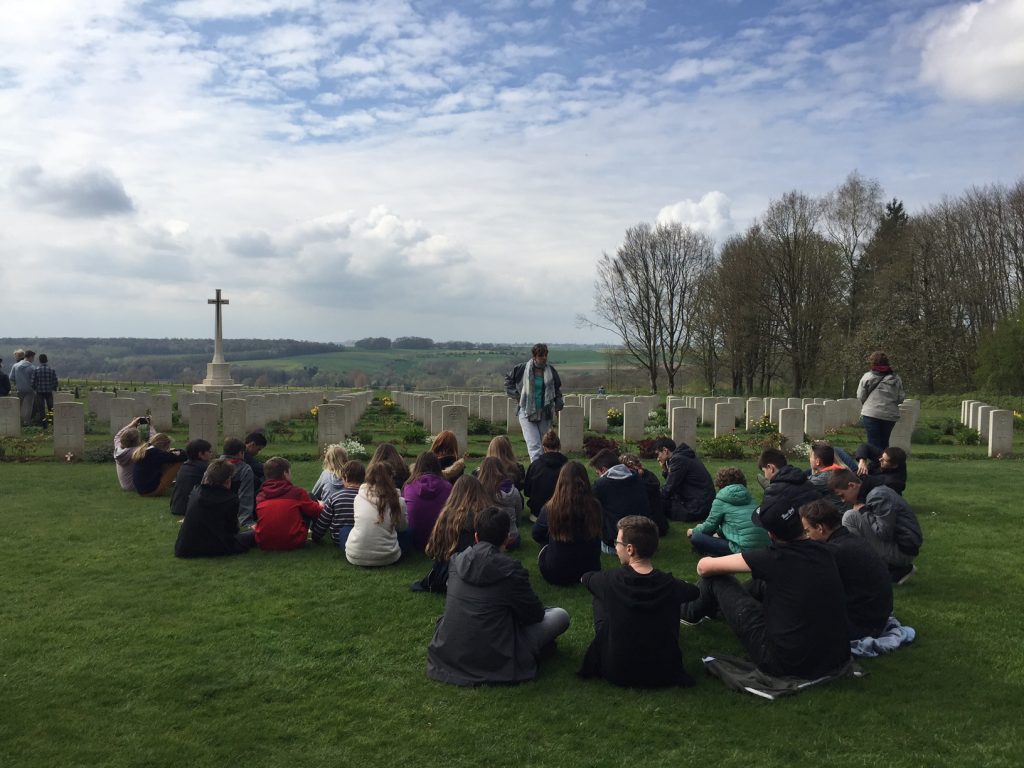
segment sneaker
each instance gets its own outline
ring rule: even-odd
[[[538,521],[538,517],[534,514],[530,514],[528,517],[529,522],[531,523],[535,523]]]
[[[680,620],[680,624],[684,626],[690,626],[688,627],[696,626],[708,620],[709,617],[705,615],[698,617],[683,617],[681,614]]]
[[[891,576],[894,584],[897,585],[904,585],[916,572],[916,565],[911,565],[908,567],[890,569]]]

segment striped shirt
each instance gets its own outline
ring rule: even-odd
[[[330,494],[323,502],[324,508],[320,516],[314,519],[312,530],[312,539],[318,543],[329,530],[332,542],[337,546],[342,528],[346,526],[354,526],[354,501],[358,493],[358,488],[343,488]]]

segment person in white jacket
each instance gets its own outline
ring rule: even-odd
[[[872,369],[865,373],[858,385],[857,396],[862,404],[861,415],[868,443],[883,451],[888,447],[891,433],[900,416],[899,406],[905,399],[903,384],[899,376],[892,368],[885,352],[877,351],[870,354],[867,360]]]
[[[407,531],[407,518],[405,502],[398,493],[391,468],[388,464],[379,461],[370,463],[366,471],[365,481],[360,487],[354,502],[354,525],[345,545],[345,557],[353,565],[376,567],[389,565],[397,562],[410,547],[411,539]]]

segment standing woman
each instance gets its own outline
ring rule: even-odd
[[[905,399],[903,384],[899,376],[893,371],[885,352],[875,351],[866,359],[872,369],[863,375],[858,385],[857,396],[862,405],[861,415],[866,434],[867,442],[882,452],[888,447],[891,433],[900,416],[898,407]]]
[[[602,530],[602,507],[593,494],[586,468],[580,462],[572,461],[562,466],[552,497],[542,509],[532,532],[533,537],[538,543],[545,544],[538,557],[539,568],[542,575],[549,583],[561,585],[577,584],[584,573],[600,570],[600,538]]]

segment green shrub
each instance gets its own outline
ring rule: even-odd
[[[957,441],[957,444],[965,446],[980,444],[980,434],[977,430],[967,427],[959,427],[954,435]]]
[[[492,435],[491,431],[492,425],[490,421],[479,417],[472,417],[468,419],[467,426],[467,433],[470,435]]]
[[[429,434],[421,427],[417,426],[413,426],[405,430],[403,438],[404,442],[409,445],[423,445]],[[360,442],[368,443],[371,440],[360,440]]]
[[[742,442],[735,434],[729,434],[716,437],[697,440],[702,452],[705,456],[720,459],[740,459],[744,457],[744,447]]]
[[[757,435],[768,435],[773,436],[779,434],[777,426],[773,421],[772,423],[770,416],[766,414],[751,426],[750,433]]]

